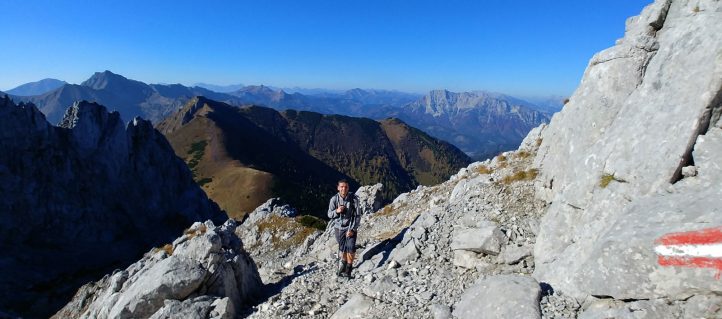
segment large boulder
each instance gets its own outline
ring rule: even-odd
[[[126,269],[106,276],[98,282],[89,283],[81,288],[71,302],[57,313],[54,318],[169,318],[179,317],[206,318],[214,317],[233,318],[238,310],[254,299],[262,285],[257,269],[253,261],[244,250],[242,243],[234,232],[237,225],[235,221],[229,219],[224,225],[216,227],[210,220],[203,223],[196,223],[172,244],[151,251],[143,258]]]
[[[619,299],[641,299],[660,298],[685,299],[694,294],[705,295],[722,293],[722,284],[714,279],[720,270],[714,263],[692,262],[694,256],[677,256],[674,262],[663,262],[669,257],[654,251],[666,234],[708,230],[722,226],[722,173],[719,163],[721,142],[719,117],[722,112],[722,23],[722,2],[712,0],[688,1],[658,0],[646,7],[639,16],[628,19],[624,38],[617,41],[616,45],[595,55],[590,62],[580,85],[564,108],[541,134],[542,143],[535,161],[540,170],[539,195],[551,203],[541,223],[534,254],[536,265],[534,277],[582,300],[591,296],[609,296]],[[683,168],[693,165],[698,169],[696,177],[689,168],[682,174]],[[721,236],[713,237],[712,241],[722,241]]]

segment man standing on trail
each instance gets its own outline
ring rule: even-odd
[[[360,224],[361,214],[359,207],[359,201],[355,194],[349,192],[349,183],[343,179],[337,182],[338,193],[331,198],[328,211],[328,216],[335,224],[335,234],[339,247],[339,257],[341,260],[341,265],[338,271],[337,275],[341,277],[347,277],[352,278],[351,275],[356,247],[355,246],[357,235],[357,230]]]

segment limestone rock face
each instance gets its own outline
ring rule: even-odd
[[[116,267],[127,265],[141,256],[148,248],[170,242],[186,225],[199,220],[224,220],[225,216],[194,182],[186,165],[176,156],[163,136],[152,127],[150,122],[137,118],[125,125],[116,112],[109,113],[102,105],[79,101],[68,109],[60,127],[51,126],[33,104],[16,105],[8,98],[0,98],[0,193],[0,249],[4,252],[0,268],[0,308],[32,317],[46,317],[61,307],[83,283],[99,278]]]
[[[257,269],[253,261],[244,250],[242,243],[234,232],[237,225],[235,221],[229,220],[224,224],[217,227],[210,221],[194,224],[171,245],[150,251],[146,256],[126,269],[106,276],[99,281],[85,285],[78,292],[73,300],[53,317],[57,318],[211,318],[235,318],[236,310],[240,309],[256,296],[262,285]]]
[[[534,254],[536,264],[535,277],[582,300],[588,296],[610,296],[618,299],[687,298],[691,295],[719,294],[722,290],[720,281],[714,280],[717,268],[666,265],[658,262],[666,257],[654,251],[665,234],[704,230],[722,226],[722,173],[719,160],[722,138],[719,119],[722,111],[722,4],[718,1],[686,1],[658,0],[646,7],[640,15],[627,20],[625,36],[613,47],[596,54],[591,60],[580,85],[564,108],[541,134],[541,147],[534,163],[540,170],[539,196],[552,203],[541,223]],[[698,174],[683,174],[683,167],[695,166]]]

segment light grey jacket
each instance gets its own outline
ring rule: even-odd
[[[330,200],[328,212],[328,216],[335,224],[335,229],[350,230],[356,232],[360,224],[361,214],[358,197],[352,193],[347,194],[346,198],[342,198],[337,192]],[[342,205],[348,208],[339,214],[335,210]]]

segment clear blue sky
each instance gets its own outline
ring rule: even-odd
[[[456,1],[340,0],[318,1],[118,1],[59,1],[5,0],[0,5],[0,37],[4,46],[0,51],[0,91],[48,77],[79,83],[97,71],[109,70],[148,83],[172,83],[257,84],[344,89],[359,87],[421,92],[436,88],[447,88],[455,91],[486,90],[522,95],[570,94],[576,87],[590,58],[595,52],[611,46],[623,35],[626,18],[638,14],[651,0],[568,1],[564,0],[509,1],[497,0]]]

